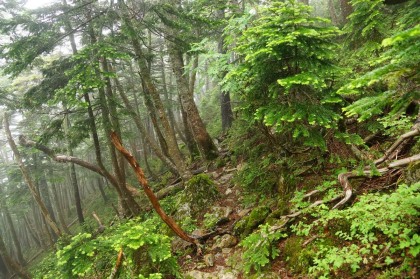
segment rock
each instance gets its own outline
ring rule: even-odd
[[[185,277],[187,279],[218,279],[217,275],[210,273],[208,273],[196,270],[192,270],[187,273]]]
[[[249,279],[281,279],[282,277],[276,273],[274,272],[263,272],[265,273],[260,273],[252,275]]]
[[[217,275],[219,279],[234,279],[238,278],[239,273],[235,270],[228,269],[220,266],[221,267],[218,267]]]
[[[205,255],[204,256],[204,261],[206,265],[206,266],[211,267],[215,266],[214,265],[214,259],[215,259],[213,254],[207,254]]]
[[[242,210],[238,212],[238,216],[241,218],[248,214],[251,210],[252,209],[246,209]]]
[[[171,244],[172,250],[176,251],[180,251],[184,250],[188,247],[192,246],[192,244],[178,237],[177,237],[173,239]]]
[[[214,256],[215,261],[219,262],[223,262],[225,259],[225,257],[222,253],[218,252],[220,253],[216,253]],[[224,248],[227,249],[231,249],[229,248]]]
[[[221,279],[236,279],[237,277],[238,276],[233,273],[234,272],[224,270],[219,273],[218,274],[218,278]]]
[[[204,223],[205,227],[209,229],[213,228],[216,226],[222,225],[230,221],[229,217],[228,217],[231,213],[232,212],[232,208],[228,207],[216,207],[218,206],[211,208],[210,212],[205,214],[205,218]]]
[[[222,253],[225,257],[231,253],[232,252],[232,248],[222,248]]]
[[[198,229],[194,230],[191,234],[198,237],[201,237],[207,234],[207,231],[203,229]]]
[[[182,193],[178,202],[178,208],[182,209],[177,211],[180,213],[188,213],[187,217],[190,216],[196,218],[198,214],[207,208],[209,204],[211,204],[219,197],[219,193],[215,184],[208,175],[204,174],[200,174],[193,176],[186,184],[186,186]],[[177,219],[182,217],[180,215]]]
[[[225,234],[220,238],[215,241],[215,243],[212,248],[214,250],[218,248],[222,248],[221,249],[225,248],[229,248],[234,246],[238,243],[237,238],[229,234]]]
[[[229,173],[224,175],[219,179],[219,182],[222,184],[224,184],[230,181],[233,177],[233,173]]]
[[[253,209],[248,216],[243,217],[241,220],[236,223],[233,230],[235,235],[240,237],[243,238],[247,236],[256,228],[261,224],[262,224],[267,217],[270,213],[271,211],[269,207],[267,206],[260,206]]]
[[[196,266],[197,269],[203,269],[208,267],[205,263],[201,262],[202,263],[198,263]]]
[[[233,191],[231,188],[228,188],[225,193],[225,195],[228,195],[234,192]]]

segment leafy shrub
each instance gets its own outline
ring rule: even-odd
[[[46,277],[44,273],[34,278],[53,278],[107,277],[114,266],[118,252],[122,249],[124,254],[124,264],[122,268],[120,276],[123,278],[163,278],[162,275],[172,275],[179,276],[177,261],[171,254],[171,242],[169,237],[157,232],[157,227],[159,224],[154,217],[144,222],[134,219],[122,224],[115,228],[96,238],[88,233],[81,233],[73,237],[68,245],[65,246],[56,253],[56,266],[52,265],[50,261],[45,261],[44,265],[51,268]]]
[[[259,226],[259,230],[253,233],[241,241],[240,245],[245,249],[243,254],[244,266],[244,270],[247,274],[254,270],[258,272],[261,271],[261,268],[267,265],[270,261],[270,259],[276,258],[279,254],[279,250],[276,246],[276,241],[287,235],[281,231],[270,231],[271,227],[267,224]]]
[[[298,235],[308,235],[312,232],[319,235],[317,242],[317,250],[313,265],[309,269],[310,274],[317,278],[327,278],[331,272],[344,271],[353,273],[368,265],[389,266],[400,263],[401,259],[405,259],[407,265],[414,264],[416,258],[420,252],[419,220],[420,196],[420,182],[410,186],[402,185],[393,193],[381,195],[377,193],[364,195],[351,207],[342,211],[336,210],[317,209],[316,212],[322,216],[316,221],[310,224],[301,223],[292,227]],[[338,240],[336,245],[326,244],[324,240],[334,238]],[[344,229],[340,230],[332,224],[341,223],[347,224]]]

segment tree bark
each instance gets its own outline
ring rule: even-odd
[[[84,219],[82,207],[80,194],[76,171],[74,163],[70,163],[70,167],[69,170],[71,183],[73,190],[74,199],[76,207],[76,210],[78,218],[79,224],[83,224],[85,220]],[[64,129],[66,137],[67,145],[67,154],[72,157],[73,157],[73,150],[71,147],[71,141],[69,137],[69,130],[71,126],[70,120],[69,117],[66,106],[64,106],[65,112],[66,110],[64,125]]]
[[[212,160],[218,156],[218,151],[207,131],[197,109],[192,95],[190,91],[190,87],[184,71],[184,65],[182,53],[172,41],[168,41],[168,49],[172,67],[176,79],[178,90],[182,105],[185,111],[196,142],[203,157],[208,160]]]
[[[50,180],[53,197],[55,204],[56,212],[57,210],[58,219],[63,230],[65,234],[71,235],[71,233],[67,226],[64,215],[63,211],[63,207],[60,201],[60,200],[57,189],[57,184],[55,184],[53,179]],[[52,168],[48,168],[48,174],[50,178],[53,178],[54,174]]]
[[[222,129],[225,133],[231,126],[233,122],[233,113],[231,105],[230,95],[229,91],[225,91],[220,87],[220,105],[221,111]],[[221,55],[226,55],[225,41],[223,33],[223,30],[219,30],[220,35],[218,43],[218,53]],[[224,9],[218,10],[218,17],[221,21],[225,19],[225,13]],[[224,79],[228,71],[222,71],[219,77],[220,80]]]
[[[142,136],[149,145],[157,157],[170,169],[172,173],[179,175],[177,168],[171,160],[161,152],[157,144],[153,139],[153,138],[149,136],[140,116],[135,111],[135,110],[129,101],[124,89],[118,80],[119,79],[115,79],[114,81],[117,87],[118,92],[127,110],[129,111],[136,126]]]

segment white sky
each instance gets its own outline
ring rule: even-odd
[[[27,0],[27,2],[25,6],[30,9],[38,8],[40,7],[45,6],[50,3],[55,2],[54,0]]]

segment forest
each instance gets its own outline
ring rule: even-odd
[[[0,279],[19,278],[59,279],[86,278],[196,279],[277,278],[420,278],[420,2],[416,0],[196,0],[1,0],[0,10]]]

